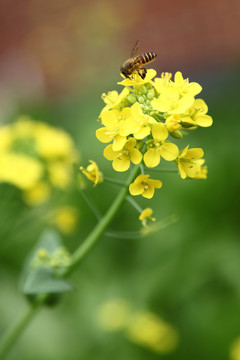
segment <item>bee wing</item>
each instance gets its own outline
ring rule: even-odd
[[[139,48],[139,40],[137,40],[137,41],[133,48],[131,52],[131,58],[133,58],[136,54]]]

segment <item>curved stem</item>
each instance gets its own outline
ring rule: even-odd
[[[106,213],[102,218],[97,225],[84,241],[72,255],[72,260],[71,264],[67,269],[64,274],[64,276],[69,275],[76,267],[88,253],[97,243],[104,232],[110,224],[113,219],[119,210],[125,199],[128,193],[128,187],[135,177],[139,171],[139,166],[135,166],[132,171],[124,187],[120,191],[118,195]]]

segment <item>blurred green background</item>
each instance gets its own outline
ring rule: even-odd
[[[0,25],[0,126],[14,123],[19,116],[25,115],[54,127],[61,128],[70,134],[80,155],[77,163],[87,165],[89,159],[96,160],[105,176],[113,176],[111,164],[101,156],[104,146],[95,137],[95,131],[98,127],[97,119],[103,105],[100,94],[112,90],[122,90],[116,83],[120,80],[119,67],[129,56],[133,44],[139,39],[142,52],[153,51],[159,54],[153,66],[159,73],[182,71],[184,76],[201,84],[203,88],[201,95],[208,105],[215,124],[210,128],[200,128],[182,141],[180,146],[203,147],[208,168],[208,180],[182,180],[175,174],[161,174],[163,187],[150,202],[144,198],[138,202],[144,207],[151,206],[158,221],[175,213],[180,217],[178,222],[143,239],[119,239],[104,237],[73,276],[74,292],[63,296],[62,300],[54,309],[44,309],[32,322],[8,356],[8,360],[21,359],[77,359],[129,359],[213,360],[240,360],[240,278],[239,167],[239,93],[240,75],[239,66],[240,2],[232,0],[171,1],[93,1],[89,3],[74,0],[48,1],[37,0],[23,1],[12,0],[1,2]],[[58,228],[68,250],[73,251],[97,223],[74,183],[67,189],[55,189],[47,202],[36,206],[29,205],[24,201],[21,190],[9,184],[0,183],[0,335],[22,315],[28,304],[17,288],[23,262],[46,227]],[[110,321],[126,307],[130,308],[130,315],[154,313],[162,327],[162,348],[157,350],[141,341],[134,341],[125,331],[116,329]],[[89,193],[103,213],[117,194],[116,186],[105,183],[95,188],[88,182]],[[137,213],[126,203],[112,225],[111,229],[138,230],[140,226]],[[74,220],[63,229],[56,220],[56,211],[68,207],[74,210]],[[101,313],[110,301],[117,305],[122,304],[108,321]]]

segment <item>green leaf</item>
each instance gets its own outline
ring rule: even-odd
[[[45,249],[49,254],[53,254],[59,247],[62,247],[62,242],[60,237],[57,232],[52,230],[48,230],[43,233],[40,238],[39,241],[30,254],[27,258],[20,278],[20,289],[24,294],[29,295],[44,293],[60,293],[70,291],[73,289],[72,285],[67,281],[60,278],[56,273],[53,268],[45,266],[41,266],[35,267],[32,266],[33,261],[39,249]]]

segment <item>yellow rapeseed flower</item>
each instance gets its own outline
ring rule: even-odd
[[[161,78],[155,78],[153,82],[153,85],[157,92],[160,94],[165,90],[171,86],[171,81],[172,74],[166,72],[161,74]]]
[[[212,125],[213,121],[211,116],[207,115],[206,115],[208,111],[208,108],[205,102],[201,99],[196,99],[193,104],[191,108],[187,111],[185,116],[183,117],[182,118],[182,124],[184,127],[195,126],[208,127]]]
[[[182,151],[176,161],[180,174],[181,178],[184,179],[187,177],[194,178],[197,174],[201,172],[201,162],[198,161],[203,157],[204,153],[202,149],[200,148],[195,148],[189,149],[189,145],[184,149]]]
[[[101,171],[99,170],[98,166],[95,161],[89,160],[90,164],[90,166],[89,164],[85,170],[85,168],[81,166],[80,169],[87,178],[94,183],[94,187],[95,186],[100,183],[103,182],[103,175]]]
[[[139,175],[129,187],[130,194],[134,196],[138,195],[142,195],[144,197],[149,199],[153,197],[155,191],[155,187],[156,188],[160,189],[162,186],[162,182],[159,180],[157,180],[149,179],[149,175]]]
[[[172,86],[176,88],[182,96],[186,95],[190,95],[195,96],[201,92],[202,90],[202,88],[198,83],[194,82],[189,83],[189,79],[184,79],[181,72],[179,71],[175,74],[174,78],[174,82],[172,82]]]
[[[117,108],[120,104],[126,97],[129,93],[129,89],[125,87],[119,95],[117,91],[109,91],[108,94],[103,93],[102,96],[102,98],[106,105],[103,109],[101,113],[102,114],[103,112],[108,110]]]
[[[168,87],[164,92],[160,94],[159,98],[151,100],[151,105],[154,109],[164,113],[167,113],[168,115],[173,114],[180,114],[185,113],[185,112],[194,102],[194,96],[188,94],[181,96],[177,88]]]
[[[127,141],[122,150],[114,151],[113,146],[114,145],[108,145],[104,150],[104,155],[106,159],[113,161],[112,165],[114,170],[118,171],[119,172],[127,171],[128,170],[130,166],[130,162],[135,163],[133,164],[138,164],[140,163],[142,159],[142,155],[140,151],[139,150],[135,148],[136,144],[136,140],[132,137],[127,140]]]
[[[144,155],[144,161],[147,167],[156,167],[160,162],[161,157],[168,161],[171,161],[177,158],[179,152],[177,147],[176,145],[169,142],[165,142],[165,140],[168,136],[168,132],[166,128],[163,123],[159,122],[161,123],[154,124],[152,128],[152,132],[153,140],[149,140],[148,145],[147,143],[148,149],[147,151]]]
[[[147,220],[153,221],[157,221],[156,220],[153,216],[152,218],[153,210],[151,208],[147,208],[143,210],[139,216],[139,220],[143,223],[141,224],[146,227],[147,225]]]
[[[125,120],[129,118],[131,113],[131,109],[127,107],[121,111],[115,110],[111,110],[103,112],[101,117],[104,127],[97,129],[96,134],[97,139],[103,143],[107,143],[113,140],[113,149],[116,151],[121,150],[127,141],[127,137],[130,133],[124,126]]]
[[[146,138],[151,132],[151,126],[157,122],[154,118],[146,114],[144,114],[138,102],[136,102],[131,108],[131,116],[129,120],[125,121],[123,125],[126,130],[124,131],[129,131],[138,140]]]
[[[152,69],[148,69],[146,75],[144,79],[136,72],[133,73],[131,79],[127,78],[125,78],[120,82],[118,82],[118,84],[126,86],[132,86],[134,87],[143,85],[147,83],[151,82],[152,78],[154,78],[156,75],[156,71]]]

